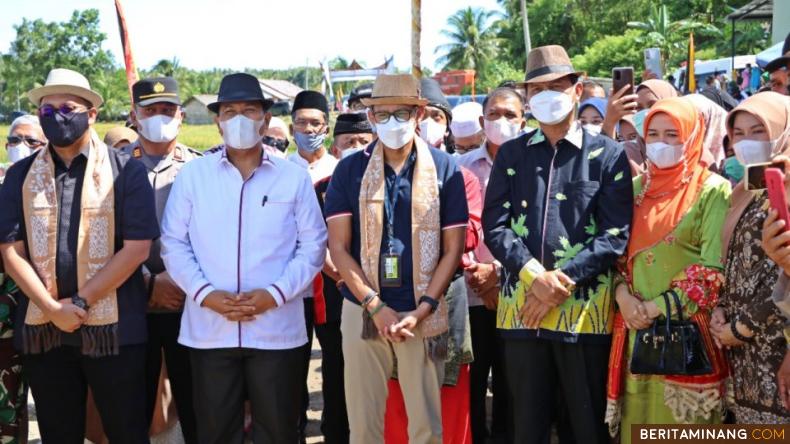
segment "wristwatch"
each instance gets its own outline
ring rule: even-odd
[[[72,304],[86,311],[89,310],[90,307],[86,300],[77,293],[71,297]]]
[[[439,305],[439,301],[438,300],[426,295],[422,295],[418,301],[418,305],[424,302],[430,305],[430,313],[433,314],[437,310]]]

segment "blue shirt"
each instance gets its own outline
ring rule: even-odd
[[[404,167],[409,169],[402,172],[402,179],[398,181],[397,191],[398,195],[397,204],[394,210],[394,251],[401,255],[401,268],[402,285],[396,288],[386,287],[380,289],[380,297],[390,307],[399,313],[416,309],[416,299],[414,294],[411,225],[411,201],[413,170],[407,161]],[[359,199],[362,179],[368,164],[375,142],[364,150],[342,160],[335,169],[326,194],[324,207],[326,219],[345,215],[352,217],[352,228],[351,255],[359,264],[360,244],[360,232]],[[453,158],[448,154],[435,148],[429,148],[436,167],[440,202],[440,222],[442,230],[467,225],[468,219],[468,212],[463,177]],[[386,233],[386,220],[382,220],[382,242],[380,251],[382,255],[387,253],[389,249]],[[386,186],[391,187],[395,181],[396,175],[393,169],[385,164]],[[344,285],[341,290],[344,297],[350,301],[359,304],[358,300]]]

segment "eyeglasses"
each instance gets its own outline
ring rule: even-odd
[[[391,113],[381,111],[373,113],[375,120],[379,123],[385,124],[393,117],[399,122],[403,123],[409,120],[415,111],[415,107],[411,109],[402,109],[395,111]]]
[[[44,145],[46,143],[34,138],[29,137],[7,136],[7,143],[14,146],[24,142],[28,147],[32,148],[36,148]]]
[[[326,127],[326,123],[322,121],[318,120],[310,120],[298,119],[293,121],[293,127],[301,129],[306,129],[310,127],[315,128],[319,131]]]
[[[288,139],[277,139],[273,137],[269,136],[264,136],[262,139],[263,144],[273,147],[283,152],[286,150],[289,145]]]
[[[64,104],[59,107],[55,107],[51,105],[43,105],[38,109],[38,113],[39,117],[52,117],[56,112],[63,116],[67,116],[76,111],[80,112],[83,110],[87,110],[87,108],[80,106],[73,106],[66,104]]]

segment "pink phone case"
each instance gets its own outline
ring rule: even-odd
[[[767,168],[765,171],[765,177],[769,199],[772,208],[776,210],[780,219],[785,221],[784,231],[790,230],[790,212],[788,208],[787,198],[784,181],[784,173],[780,170],[776,168]]]

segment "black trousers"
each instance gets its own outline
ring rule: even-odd
[[[153,418],[163,354],[173,394],[183,436],[186,444],[194,444],[198,443],[195,414],[193,407],[192,390],[192,377],[191,373],[189,349],[177,342],[180,329],[181,313],[152,313],[147,315],[148,337],[146,363],[146,413],[150,425]]]
[[[324,405],[321,423],[321,430],[326,444],[347,444],[349,440],[349,429],[344,388],[344,363],[342,351],[342,335],[340,329],[340,321],[331,321],[321,325],[314,325],[313,298],[306,298],[304,303],[306,327],[309,341],[305,350],[302,372],[304,384],[302,390],[302,407],[300,411],[299,431],[303,438],[307,421],[307,410],[309,406],[309,394],[307,384],[313,334],[314,329],[322,351],[321,371],[322,375],[322,393]]]
[[[508,405],[509,397],[503,360],[502,340],[498,336],[496,325],[496,312],[489,310],[484,306],[469,307],[471,336],[474,353],[474,360],[470,367],[470,414],[473,440],[473,444],[485,444],[488,435],[486,401],[489,373],[492,373],[492,390],[493,394],[491,436],[495,437],[495,442],[510,442],[509,424],[510,412]]]
[[[610,344],[575,344],[536,338],[532,339],[505,339],[506,368],[514,418],[514,442],[521,444],[549,444],[552,423],[559,422],[560,428],[567,420],[576,442],[587,444],[609,444],[608,428],[604,422],[606,403],[606,382]],[[564,408],[568,416],[562,419],[557,417]],[[561,433],[566,443],[571,434]],[[558,406],[558,398],[563,405]]]
[[[79,347],[62,346],[41,354],[23,356],[23,363],[35,403],[39,428],[43,443],[80,444],[84,443],[87,388],[90,387],[106,434],[112,444],[126,443],[131,444],[149,443],[148,432],[148,421],[145,415],[145,344],[120,347],[119,355],[99,358],[82,357]]]
[[[206,444],[242,444],[244,439],[244,400],[249,399],[251,405],[253,441],[257,443],[292,444],[297,442],[297,431],[294,426],[298,420],[300,401],[294,394],[298,393],[300,385],[299,372],[295,371],[301,364],[303,352],[302,347],[284,350],[263,350],[243,348],[211,349],[190,349],[196,417],[201,418],[197,425],[199,441]]]

